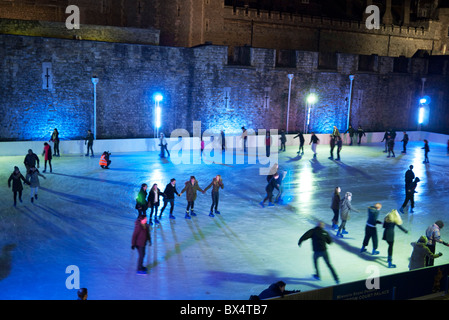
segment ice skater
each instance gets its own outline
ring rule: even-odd
[[[341,223],[339,227],[336,235],[339,237],[343,238],[344,236],[343,235],[348,233],[346,230],[346,224],[347,222],[350,218],[350,212],[352,211],[359,212],[357,209],[353,208],[351,203],[352,201],[352,193],[350,192],[346,192],[344,197],[340,205],[340,213]]]
[[[226,146],[225,131],[223,130],[222,129],[220,133],[221,137],[221,140],[222,152],[225,152],[226,150]]]
[[[16,207],[17,201],[17,195],[19,196],[19,200],[22,204],[22,194],[23,188],[22,181],[26,184],[30,185],[30,184],[21,173],[18,167],[16,165],[13,172],[10,176],[8,180],[8,187],[11,187],[11,181],[12,183],[12,188],[14,203],[14,207]]]
[[[34,153],[33,152],[31,148],[30,150],[29,148],[28,153],[25,157],[24,162],[26,169],[27,174],[31,167],[35,167],[39,168],[39,161],[40,163],[38,156]]]
[[[43,157],[44,155],[44,168],[43,173],[45,173],[47,168],[47,162],[49,163],[50,173],[52,172],[52,166],[51,162],[52,158],[52,152],[51,147],[46,141],[44,144],[44,149],[42,155]]]
[[[430,226],[426,229],[427,245],[427,246],[432,253],[435,254],[436,250],[436,243],[440,243],[446,246],[449,246],[449,244],[441,239],[441,229],[443,229],[444,225],[443,221],[439,220],[437,220],[434,224]],[[427,257],[426,260],[426,266],[433,266],[434,262],[432,258]]]
[[[392,154],[393,159],[395,157],[394,148],[395,143],[394,139],[390,136],[388,138],[388,154],[387,158],[390,158],[391,154]]]
[[[378,220],[378,217],[382,206],[380,203],[376,203],[375,205],[368,208],[368,217],[365,228],[365,235],[363,243],[361,250],[361,254],[362,253],[367,251],[366,247],[371,239],[372,239],[373,246],[372,255],[378,255],[380,251],[377,251],[378,243],[377,229],[376,226],[378,224],[382,224],[382,222]]]
[[[337,153],[337,157],[336,161],[340,161],[341,160],[340,155],[340,153],[342,149],[343,144],[341,136],[338,136],[336,141]]]
[[[100,159],[99,164],[101,168],[105,169],[109,169],[109,165],[110,165],[112,161],[110,159],[110,155],[112,154],[107,151],[104,151]]]
[[[315,228],[311,229],[302,235],[298,242],[298,246],[301,246],[302,242],[312,238],[313,260],[316,272],[313,276],[315,279],[319,280],[321,279],[319,270],[318,265],[318,260],[321,256],[330,270],[336,283],[339,284],[339,278],[330,262],[328,254],[326,245],[331,244],[332,240],[329,234],[324,229],[324,223],[320,221]]]
[[[428,140],[424,139],[426,140],[422,140],[424,141],[424,147],[420,148],[423,149],[424,149],[424,159],[423,163],[429,163],[428,154],[430,152],[429,143],[428,145]]]
[[[169,218],[171,219],[175,219],[175,217],[173,214],[174,206],[175,194],[179,197],[180,195],[177,190],[176,187],[176,179],[172,177],[169,184],[167,184],[165,188],[163,194],[164,192],[165,197],[163,198],[164,204],[160,212],[159,220],[161,220],[162,216],[163,213],[168,204],[169,202],[170,204],[170,211]]]
[[[165,194],[163,194],[156,183],[155,183],[150,190],[148,196],[148,207],[151,209],[150,213],[149,224],[153,226],[152,218],[154,213],[155,220],[154,218],[155,224],[159,224],[158,215],[157,217],[158,208],[160,205],[160,196],[165,197]]]
[[[440,252],[437,254],[431,252],[427,245],[428,240],[426,236],[421,236],[417,242],[412,242],[411,245],[413,249],[410,260],[409,267],[409,271],[426,267],[426,259],[435,259],[442,256],[442,253]]]
[[[216,175],[213,179],[211,183],[204,189],[204,193],[205,192],[210,188],[212,187],[212,194],[211,192],[212,200],[212,204],[210,210],[209,216],[214,218],[214,213],[217,214],[221,214],[218,210],[219,194],[219,188],[223,189],[224,185],[222,179],[220,175]]]
[[[356,133],[356,131],[350,124],[347,130],[346,130],[344,134],[349,133],[349,138],[350,142],[349,145],[352,146],[353,144],[353,138]]]
[[[403,133],[403,139],[400,141],[403,142],[403,149],[402,153],[406,154],[406,147],[409,141],[409,137],[407,133],[406,132],[405,130]]]
[[[285,153],[286,149],[286,143],[287,139],[286,138],[285,131],[283,128],[280,133],[280,137],[281,147],[279,151],[284,151]]]
[[[404,209],[407,205],[410,200],[410,213],[414,213],[414,208],[415,204],[414,199],[414,195],[416,192],[416,188],[419,181],[420,183],[420,180],[417,176],[412,183],[408,184],[408,189],[407,187],[405,199],[400,209],[398,210],[402,213],[404,213]]]
[[[357,131],[358,139],[358,145],[362,144],[361,143],[362,137],[367,135],[366,134],[365,132],[359,124]]]
[[[414,166],[412,165],[410,165],[408,170],[405,173],[405,191],[406,193],[409,188],[409,187],[413,181],[415,177],[415,175],[413,171]]]
[[[266,154],[266,157],[270,157],[270,154],[272,139],[269,131],[267,129],[265,139]]]
[[[146,183],[143,183],[140,189],[136,199],[136,203],[135,208],[136,208],[138,212],[138,216],[142,215],[146,215],[146,211],[148,208],[148,203],[147,196],[148,194],[146,190],[147,190],[148,186]]]
[[[272,202],[273,193],[274,189],[277,189],[279,192],[279,184],[278,180],[279,178],[279,174],[277,171],[271,178],[268,183],[265,189],[267,193],[265,198],[260,203],[261,206],[264,207],[267,200],[269,201],[269,206],[274,206],[274,204]]]
[[[147,219],[146,215],[139,215],[135,222],[135,227],[133,232],[132,237],[131,249],[137,249],[138,253],[137,270],[137,274],[147,274],[147,268],[143,266],[144,256],[145,258],[146,245],[148,241],[150,247],[152,244],[151,237],[149,232],[149,228],[147,225]]]
[[[333,160],[334,158],[334,154],[333,154],[336,143],[336,141],[334,137],[332,136],[334,135],[330,135],[330,157],[327,159]]]
[[[189,181],[185,182],[185,185],[180,194],[181,197],[184,192],[186,192],[187,206],[186,208],[185,219],[191,219],[191,216],[197,216],[195,212],[194,211],[194,203],[197,197],[197,191],[201,191],[204,195],[205,192],[199,185],[197,180],[196,180],[195,176],[191,176]]]
[[[310,146],[311,144],[311,148],[314,154],[313,158],[315,159],[317,154],[316,152],[317,144],[318,144],[320,140],[319,139],[315,134],[313,131],[311,134],[311,139],[309,143]]]
[[[91,130],[89,128],[87,135],[84,140],[85,140],[85,146],[87,143],[87,152],[85,156],[89,156],[89,149],[91,152],[91,157],[95,157],[94,156],[93,150],[94,136]]]
[[[160,157],[163,158],[165,158],[165,151],[167,151],[168,158],[169,156],[170,158],[170,154],[167,147],[168,144],[165,137],[163,133],[160,133],[160,139],[159,137],[160,142],[159,146],[161,147]]]
[[[331,208],[333,212],[332,225],[332,229],[334,229],[334,230],[338,229],[339,213],[341,198],[340,196],[341,188],[337,186],[338,187],[335,187],[332,197],[332,200],[330,208]]]
[[[38,190],[40,186],[39,177],[39,176],[45,179],[46,179],[46,177],[40,173],[38,169],[35,167],[31,167],[26,176],[26,179],[29,183],[30,188],[31,192],[31,201],[33,204],[34,200],[38,200]]]
[[[383,227],[384,229],[383,237],[382,239],[386,241],[388,245],[388,251],[387,249],[388,255],[387,260],[388,264],[388,268],[397,268],[392,262],[392,258],[394,242],[394,229],[396,226],[405,233],[409,232],[402,226],[403,222],[397,210],[393,209],[394,210],[390,211],[384,219]]]
[[[247,151],[247,129],[243,126],[242,128],[241,126],[242,133],[241,135],[242,145],[244,153],[248,152]]]
[[[299,131],[297,135],[293,138],[296,139],[294,138],[299,138],[299,149],[297,153],[300,154],[304,155],[304,147],[305,139],[301,131]]]
[[[60,156],[59,145],[60,141],[59,137],[59,133],[56,127],[53,132],[49,141],[53,142],[53,156],[59,157]]]
[[[385,150],[382,152],[387,153],[388,151],[388,147],[389,135],[390,135],[388,130],[386,130],[384,134],[383,139],[382,138],[381,142],[385,142]]]

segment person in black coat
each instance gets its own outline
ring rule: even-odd
[[[274,204],[272,202],[273,193],[274,189],[277,189],[279,192],[279,180],[278,182],[279,177],[279,173],[277,171],[270,180],[267,185],[265,189],[267,193],[267,194],[263,201],[260,202],[260,204],[263,208],[265,203],[268,199],[269,202],[269,206],[274,206]]]
[[[283,128],[280,133],[280,135],[281,147],[279,151],[286,151],[286,142],[287,138],[286,140],[285,130]]]
[[[15,166],[13,172],[10,176],[8,180],[8,187],[11,187],[11,181],[12,183],[12,188],[14,203],[14,207],[16,206],[17,200],[17,193],[19,196],[19,201],[22,202],[22,192],[23,188],[21,180],[25,183],[29,185],[31,184],[24,178],[24,177],[17,166]]]
[[[171,206],[170,209],[170,213],[169,218],[171,219],[175,219],[175,216],[173,215],[174,205],[175,194],[178,196],[180,196],[176,188],[176,179],[172,178],[169,184],[167,184],[163,193],[164,193],[165,197],[163,198],[164,204],[160,212],[160,214],[159,218],[161,218],[164,211],[167,206],[169,202]]]
[[[366,133],[365,132],[359,124],[357,131],[357,132],[359,139],[358,137],[358,142],[359,146],[361,144],[361,140],[363,136],[366,136]]]
[[[404,153],[405,155],[406,151],[406,147],[408,143],[409,139],[409,137],[407,133],[406,132],[406,131],[403,132],[404,136],[403,134],[403,139],[400,141],[403,142],[403,149],[402,153]]]
[[[428,154],[430,152],[429,143],[428,145],[428,140],[424,140],[424,147],[420,149],[424,149],[424,155],[425,155],[423,163],[429,163]]]
[[[415,175],[413,171],[414,166],[412,165],[410,165],[408,170],[406,171],[405,176],[405,192],[406,190],[406,193],[409,188],[409,186],[413,181],[415,177]]]
[[[87,143],[87,152],[85,156],[89,156],[89,149],[91,152],[91,157],[94,157],[93,150],[94,136],[90,129],[89,131],[88,129],[88,133],[84,140],[85,140],[85,146]]]
[[[341,199],[340,195],[341,189],[340,187],[336,187],[332,196],[331,210],[332,209],[334,214],[332,220],[332,229],[336,230],[338,229],[339,213]]]
[[[387,215],[384,220],[383,226],[384,230],[383,237],[382,239],[388,243],[388,256],[387,260],[388,264],[388,268],[397,268],[392,262],[392,258],[394,241],[394,229],[396,225],[402,232],[409,233],[402,225],[402,220],[400,216],[396,210],[391,210]]]
[[[356,132],[356,131],[350,124],[348,128],[345,132],[346,133],[344,134],[349,133],[350,140],[350,144],[348,145],[352,145],[353,143],[353,139],[354,135]]]
[[[25,157],[24,162],[24,164],[26,168],[26,172],[27,172],[33,167],[39,168],[39,160],[38,156],[34,153],[33,152],[31,148],[30,150],[29,148],[28,153]]]
[[[298,153],[304,154],[304,147],[305,139],[302,133],[302,132],[299,131],[297,135],[293,138],[296,139],[294,138],[299,138],[300,143],[299,146],[299,151],[296,153],[300,154]]]
[[[135,227],[133,232],[132,239],[131,249],[138,249],[138,253],[137,274],[146,274],[147,268],[143,266],[143,262],[145,255],[145,248],[148,241],[150,246],[152,245],[151,238],[149,231],[149,227],[147,225],[147,219],[146,215],[140,215],[135,222]]]
[[[59,137],[59,133],[56,127],[53,132],[49,141],[50,142],[51,140],[54,144],[53,149],[54,153],[53,156],[55,156],[59,157],[60,156],[59,145],[60,140]]]
[[[388,145],[389,137],[390,134],[388,130],[386,130],[384,134],[383,139],[380,141],[383,142],[385,141],[385,150],[382,152],[387,153],[388,149]]]
[[[158,208],[160,205],[160,196],[166,197],[165,196],[157,186],[157,184],[153,184],[153,185],[148,195],[148,205],[151,209],[150,215],[149,224],[152,225],[152,217],[154,212],[155,218],[155,223],[159,225],[159,221],[157,218],[157,212]]]
[[[136,205],[135,207],[138,211],[138,215],[146,215],[146,211],[148,208],[147,194],[148,196],[147,189],[147,184],[143,183],[141,186],[140,190],[136,199]]]
[[[365,228],[365,235],[363,243],[361,250],[361,254],[362,253],[367,251],[366,247],[372,238],[373,246],[372,255],[376,255],[380,253],[377,251],[378,243],[377,229],[376,226],[378,224],[382,224],[382,222],[378,220],[378,217],[382,206],[380,203],[376,203],[375,205],[368,208],[368,217]]]
[[[315,228],[309,230],[301,236],[298,242],[299,247],[305,240],[312,239],[312,247],[314,252],[313,259],[316,272],[314,276],[315,279],[320,280],[320,275],[317,262],[318,258],[323,257],[335,280],[338,285],[339,281],[339,278],[330,262],[329,257],[327,251],[327,245],[332,243],[332,240],[330,236],[324,229],[324,223],[320,221]]]
[[[395,141],[391,136],[388,136],[388,155],[387,157],[389,158],[391,153],[392,153],[392,157],[395,157],[394,149]]]
[[[404,209],[407,205],[410,200],[411,206],[410,213],[413,213],[414,211],[414,193],[416,193],[416,191],[417,183],[421,181],[420,180],[417,176],[412,183],[408,185],[408,187],[406,191],[406,196],[404,201],[399,211],[402,213],[404,213]]]

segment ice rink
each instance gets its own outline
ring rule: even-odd
[[[100,149],[94,158],[77,155],[65,155],[53,159],[53,173],[44,173],[47,179],[41,179],[38,200],[30,203],[30,188],[24,185],[23,202],[14,207],[11,189],[7,188],[7,181],[16,164],[25,176],[24,155],[0,158],[0,175],[3,182],[0,192],[0,245],[2,249],[0,259],[0,299],[76,299],[76,289],[67,289],[66,282],[72,273],[66,271],[70,265],[79,268],[80,286],[89,289],[89,300],[103,299],[200,300],[245,300],[279,280],[286,281],[288,290],[306,291],[334,285],[334,281],[324,262],[320,261],[321,281],[313,279],[312,246],[310,240],[298,248],[297,242],[301,235],[322,220],[335,241],[328,248],[330,259],[342,283],[365,279],[368,275],[366,267],[377,266],[383,275],[407,271],[411,248],[410,243],[423,235],[427,227],[439,219],[449,225],[447,217],[449,162],[445,145],[430,143],[429,164],[423,164],[423,142],[410,142],[406,155],[400,154],[401,144],[396,142],[396,158],[387,158],[382,144],[343,146],[341,162],[329,160],[329,145],[319,145],[317,159],[313,161],[310,147],[306,143],[304,156],[297,156],[297,146],[287,147],[287,151],[279,154],[280,167],[287,171],[284,181],[285,204],[262,208],[259,203],[265,196],[266,177],[259,174],[260,164],[175,164],[169,159],[160,159],[157,152],[112,154],[110,171],[99,168]],[[208,217],[211,200],[211,188],[205,195],[199,194],[195,206],[198,216],[188,220],[184,219],[186,197],[176,198],[175,211],[176,220],[169,220],[167,209],[159,226],[151,228],[152,246],[147,248],[145,263],[148,269],[148,275],[136,275],[137,251],[131,249],[131,238],[137,213],[134,206],[141,183],[157,183],[162,192],[171,178],[176,178],[178,192],[192,174],[204,189],[218,173],[223,177],[224,189],[220,191],[219,216]],[[387,269],[387,243],[382,240],[383,227],[378,225],[379,255],[371,256],[371,242],[366,253],[360,255],[368,207],[377,202],[383,203],[380,220],[392,209],[398,209],[404,200],[404,173],[412,163],[417,177],[421,179],[415,197],[415,212],[402,215],[407,234],[396,228],[393,261],[398,268]],[[352,205],[358,210],[347,223],[348,234],[338,239],[330,228],[333,213],[330,207],[333,190],[337,186],[353,193]],[[435,261],[436,265],[449,263],[449,248],[436,245],[444,255]],[[447,227],[442,230],[442,239],[448,242],[449,236]],[[41,156],[40,171],[44,170]]]

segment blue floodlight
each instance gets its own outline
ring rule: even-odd
[[[424,122],[424,117],[425,111],[424,107],[420,107],[419,110],[419,112],[418,123],[421,124]]]
[[[156,109],[156,121],[155,125],[158,130],[161,126],[161,108],[158,106]]]
[[[154,100],[157,102],[159,102],[163,100],[163,96],[159,93],[156,93],[154,96]]]

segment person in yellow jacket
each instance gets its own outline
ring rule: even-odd
[[[109,156],[111,155],[109,152],[105,151],[102,155],[99,162],[100,167],[102,167],[104,169],[109,169],[109,165],[111,164],[111,160],[109,160]]]

